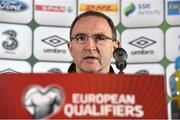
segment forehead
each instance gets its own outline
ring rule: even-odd
[[[111,35],[112,31],[111,33],[111,29],[106,19],[102,17],[96,16],[87,16],[80,18],[75,24],[72,30],[72,34],[75,35],[73,34],[84,33],[89,34],[104,33],[108,35]]]

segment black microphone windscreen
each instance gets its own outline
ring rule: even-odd
[[[122,60],[126,60],[127,58],[127,52],[122,48],[118,48],[114,50],[113,55],[113,56],[116,61]]]

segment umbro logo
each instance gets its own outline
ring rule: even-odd
[[[56,53],[66,54],[66,49],[58,49],[56,48],[67,43],[68,41],[63,38],[56,35],[55,35],[42,39],[42,43],[43,42],[55,48],[45,48],[42,50],[46,53],[53,53],[58,54]]]
[[[145,37],[143,36],[142,36],[128,43],[131,45],[139,48],[142,50],[137,50],[131,51],[131,55],[153,55],[155,51],[151,49],[147,50],[144,50],[144,48],[146,48],[156,43],[157,42],[153,40]]]
[[[49,70],[48,69],[48,73],[61,73],[62,71],[58,68],[53,68]]]
[[[9,68],[1,71],[0,72],[2,74],[15,74],[20,73],[12,69]]]
[[[68,41],[63,38],[56,35],[54,35],[49,37],[48,37],[42,40],[43,42],[51,46],[56,47],[60,46],[67,43]]]
[[[149,74],[149,71],[145,69],[142,69],[138,71],[134,74]]]
[[[136,47],[143,49],[156,43],[156,41],[150,39],[142,36],[143,37],[140,37],[128,43]]]

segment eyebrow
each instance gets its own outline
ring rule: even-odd
[[[91,36],[97,35],[100,36],[102,36],[100,35],[108,37],[110,36],[103,34],[105,33],[96,33]],[[73,36],[86,35],[88,34],[85,33],[78,33],[74,35],[71,35]]]
[[[85,33],[78,33],[74,35],[71,36],[75,36],[84,35],[88,35]]]
[[[98,33],[93,35],[101,36],[110,37],[102,33]]]

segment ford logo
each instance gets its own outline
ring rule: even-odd
[[[0,0],[0,10],[9,11],[18,12],[23,11],[27,9],[28,9],[28,5],[24,2],[17,0]]]

